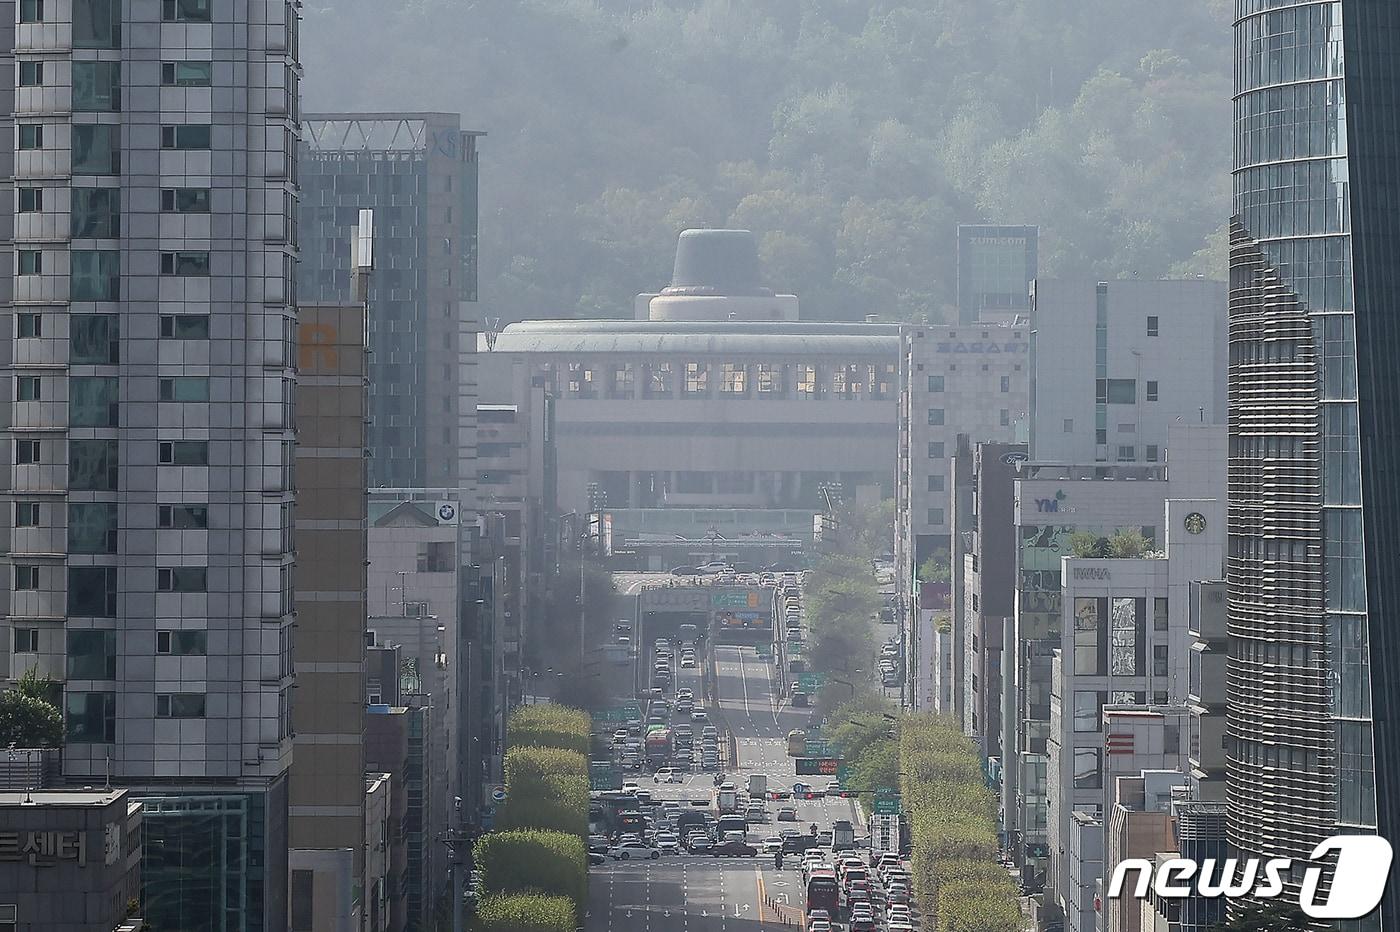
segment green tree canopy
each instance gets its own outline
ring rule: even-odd
[[[581,910],[587,898],[587,870],[586,851],[582,840],[575,835],[555,831],[527,830],[490,833],[480,839],[474,848],[475,861],[482,872],[483,887],[487,894],[529,893],[568,897]]]
[[[21,686],[0,692],[0,747],[13,746],[24,748],[52,748],[62,745],[64,727],[62,714],[59,708],[42,698],[25,692]]]

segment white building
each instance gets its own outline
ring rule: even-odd
[[[65,682],[65,777],[78,784],[117,782],[145,801],[144,903],[153,926],[187,926],[215,909],[212,889],[237,891],[217,912],[219,924],[275,930],[285,927],[291,688],[295,206],[299,69],[296,0],[119,2],[112,0],[4,3],[12,49],[3,162],[12,217],[1,227],[14,258],[3,274],[6,349],[3,522],[6,626],[0,671],[12,679],[31,669]]]

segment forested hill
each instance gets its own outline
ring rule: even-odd
[[[482,314],[504,318],[630,315],[632,295],[667,283],[676,232],[690,226],[737,226],[758,232],[770,284],[801,295],[804,317],[944,317],[954,300],[955,223],[981,221],[1039,224],[1043,275],[1222,275],[1230,150],[1229,0],[307,0],[302,41],[305,109],[461,111],[465,126],[490,132],[482,145]]]

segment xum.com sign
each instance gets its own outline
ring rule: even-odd
[[[1299,892],[1299,907],[1310,918],[1343,920],[1364,917],[1377,907],[1383,894],[1393,855],[1391,844],[1379,836],[1336,835],[1325,840],[1311,852]],[[1284,892],[1284,874],[1293,868],[1293,858],[1206,860],[1200,862],[1181,858],[1167,860],[1158,865],[1146,859],[1125,859],[1115,867],[1108,890],[1109,899],[1122,899],[1129,872],[1136,873],[1134,887],[1127,895],[1140,899],[1145,898],[1150,889],[1163,899],[1183,899],[1191,896],[1269,899],[1278,897]],[[1318,893],[1325,867],[1321,862],[1335,851],[1337,859],[1329,891]]]

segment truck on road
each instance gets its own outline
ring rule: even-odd
[[[838,820],[833,822],[832,830],[833,834],[832,851],[840,851],[854,848],[854,829],[851,822],[847,820]]]
[[[736,787],[730,783],[725,783],[714,790],[713,797],[714,807],[716,815],[722,815],[736,812],[738,808],[737,791]]]
[[[664,766],[669,759],[673,749],[673,735],[669,728],[661,727],[650,731],[645,738],[645,751],[648,764],[654,769]]]
[[[755,800],[761,800],[766,797],[767,791],[767,778],[766,774],[750,774],[748,777],[747,788],[750,799]]]

